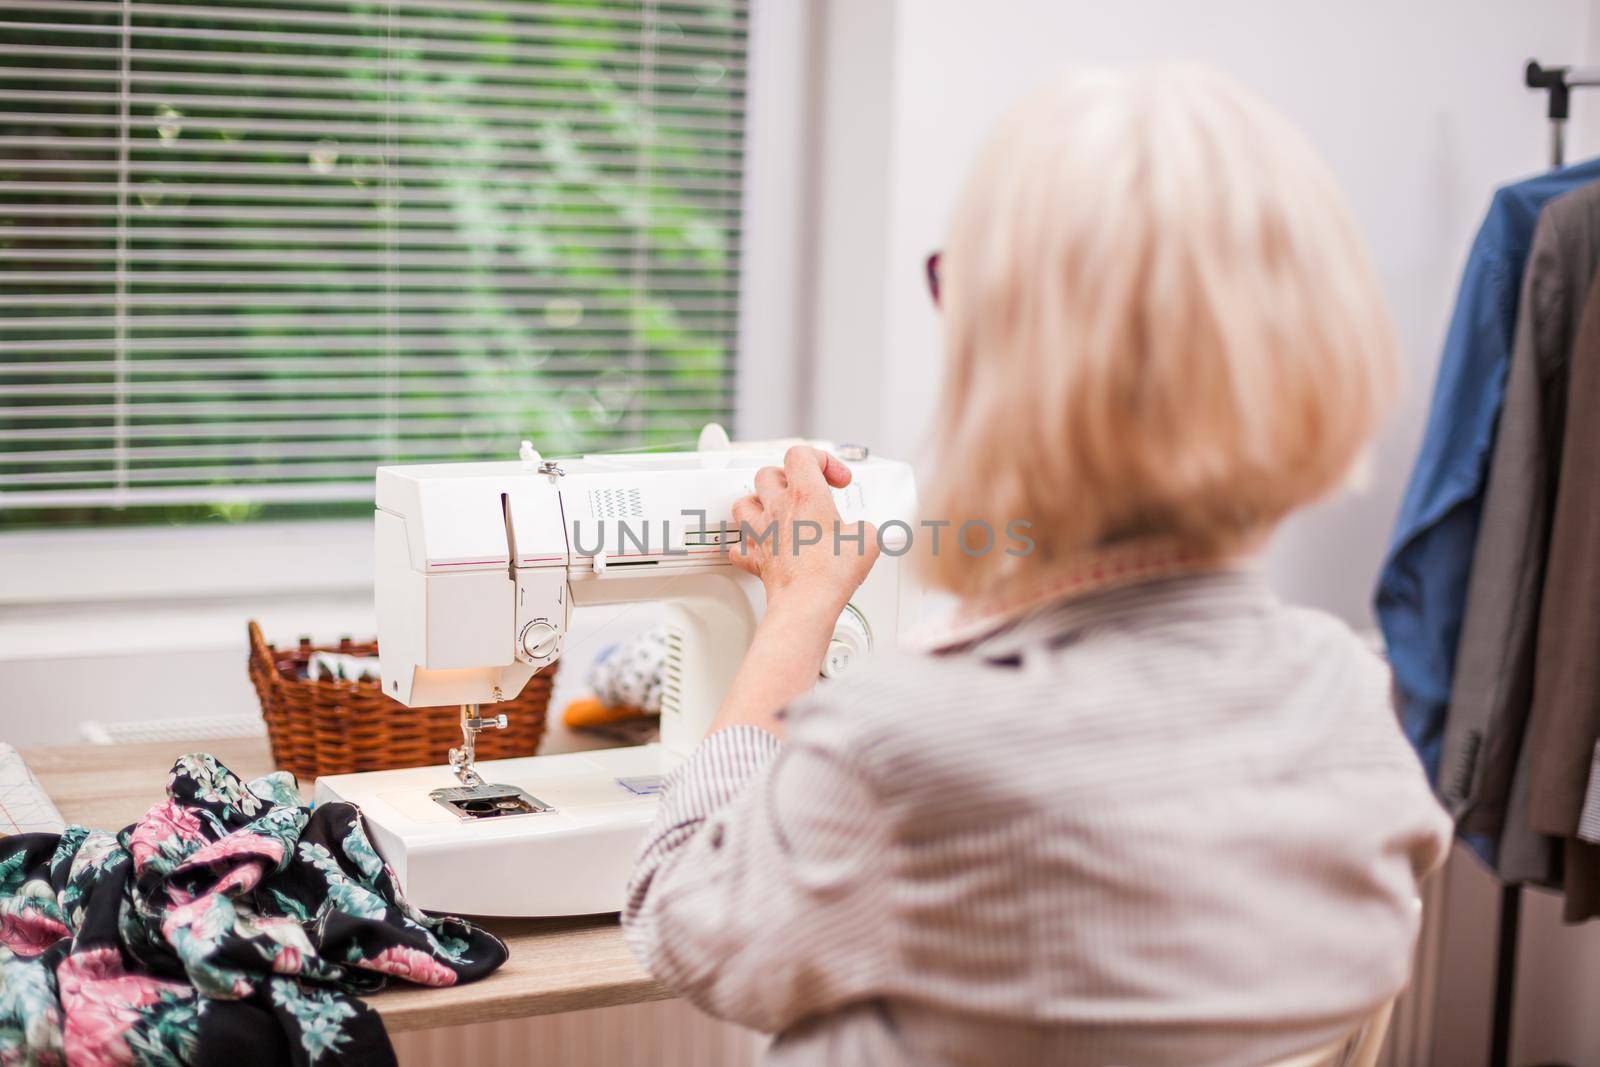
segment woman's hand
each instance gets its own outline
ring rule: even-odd
[[[736,502],[732,514],[742,531],[742,541],[729,552],[733,564],[761,578],[770,610],[777,601],[797,600],[837,616],[869,572],[879,553],[875,529],[865,522],[843,527],[830,490],[849,485],[852,473],[842,461],[821,450],[797,444],[786,451],[783,468],[763,467],[754,478],[755,493]]]
[[[842,530],[830,490],[848,485],[852,474],[841,461],[817,449],[798,445],[787,451],[783,468],[761,468],[754,481],[756,493],[735,503],[732,517],[742,525],[742,540],[730,553],[731,563],[761,578],[768,607],[711,727],[712,731],[738,724],[754,725],[783,736],[780,709],[813,687],[839,615],[879,555],[875,530],[869,523]]]

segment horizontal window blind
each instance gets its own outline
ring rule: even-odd
[[[547,452],[672,444],[731,414],[742,181],[747,0],[450,0],[6,0],[0,7],[0,528],[41,522],[260,517],[299,508],[359,510],[378,464],[510,456],[525,437]]]

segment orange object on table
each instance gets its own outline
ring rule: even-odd
[[[608,705],[595,698],[581,698],[569,703],[563,713],[564,724],[571,729],[587,729],[609,726],[646,717],[646,713],[641,708]]]

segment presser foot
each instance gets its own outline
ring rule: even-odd
[[[450,749],[448,753],[449,763],[463,787],[474,788],[484,786],[484,781],[475,769],[475,744],[477,734],[486,729],[504,729],[508,723],[507,716],[503,713],[491,718],[484,718],[479,713],[479,704],[463,704],[460,709],[461,717],[460,722],[463,738],[462,747]]]
[[[462,746],[448,750],[449,762],[461,785],[431,790],[430,798],[463,820],[491,818],[536,813],[552,810],[550,806],[517,787],[485,783],[475,767],[475,742],[477,734],[484,729],[505,729],[508,719],[503,713],[489,719],[480,716],[478,704],[461,705]]]

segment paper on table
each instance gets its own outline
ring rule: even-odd
[[[9,745],[0,742],[0,836],[33,832],[61,833],[65,827],[63,819],[17,751]]]

